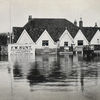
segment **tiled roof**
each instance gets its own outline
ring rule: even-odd
[[[85,36],[89,42],[90,42],[93,37],[97,31],[99,29],[100,29],[99,27],[82,27],[81,30],[82,32]]]
[[[100,31],[100,28],[98,27],[84,27],[80,28],[76,26],[72,23],[69,21],[65,19],[60,19],[60,18],[58,19],[54,18],[48,19],[50,18],[41,18],[43,19],[39,18],[35,18],[25,24],[23,27],[13,27],[14,37],[14,42],[17,42],[18,39],[24,29],[26,30],[34,42],[38,41],[37,40],[44,31],[44,30],[48,30],[47,31],[50,35],[54,41],[57,41],[63,33],[65,31],[66,27],[67,29],[73,38],[75,37],[79,29],[81,29],[82,32],[85,36],[89,42],[90,42],[94,35],[97,31],[99,29]]]
[[[13,41],[15,44],[23,31],[24,30],[23,27],[13,27],[13,29],[14,39]]]
[[[45,30],[47,30],[50,35],[53,39],[55,41],[57,41],[63,33],[65,31],[66,27],[67,29],[72,36],[74,38],[77,33],[79,29],[79,28],[69,21],[65,19],[51,19],[45,18],[47,19],[41,18],[43,19],[38,18],[34,18],[36,19],[33,19],[27,23],[24,27],[14,27],[13,30],[15,37],[14,43],[15,42],[19,39],[18,38],[22,32],[24,28],[25,30],[26,28],[26,30],[29,34],[35,43],[37,40],[44,31]]]

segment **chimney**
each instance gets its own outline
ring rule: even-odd
[[[98,27],[97,22],[95,22],[95,26],[93,27]]]
[[[76,27],[77,25],[77,21],[75,19],[74,24]]]
[[[80,18],[79,25],[80,29],[81,28],[83,27],[83,23],[82,18]]]
[[[32,19],[32,15],[29,15],[28,21],[31,21]]]

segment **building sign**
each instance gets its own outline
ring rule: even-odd
[[[11,60],[12,58],[19,59],[24,59],[24,56],[26,58],[27,56],[29,60],[30,59],[30,55],[33,56],[31,58],[34,59],[35,59],[35,45],[31,44],[26,44],[22,45],[16,44],[9,44],[8,47],[8,59]]]

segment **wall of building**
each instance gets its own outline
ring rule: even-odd
[[[99,45],[100,45],[100,32],[99,29],[93,37],[91,41],[90,40],[90,44]]]
[[[72,46],[70,45],[73,44],[73,40],[74,41],[70,34],[66,29],[62,35],[59,40],[60,40],[60,46],[64,46],[64,42],[68,42],[68,46]]]
[[[81,30],[79,30],[74,39],[74,42],[75,46],[78,46],[78,40],[83,40],[83,45],[88,45],[88,41],[84,35]]]
[[[17,44],[35,44],[29,35],[26,30],[24,30],[19,38],[17,42]]]

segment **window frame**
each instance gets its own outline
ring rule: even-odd
[[[42,40],[42,46],[49,46],[49,40]]]
[[[78,46],[83,46],[84,45],[84,41],[82,40],[78,40],[77,43]],[[80,43],[79,44],[79,42],[80,42]]]
[[[64,43],[64,47],[68,47],[68,41],[65,41]],[[66,44],[67,44],[67,45],[66,46]]]

